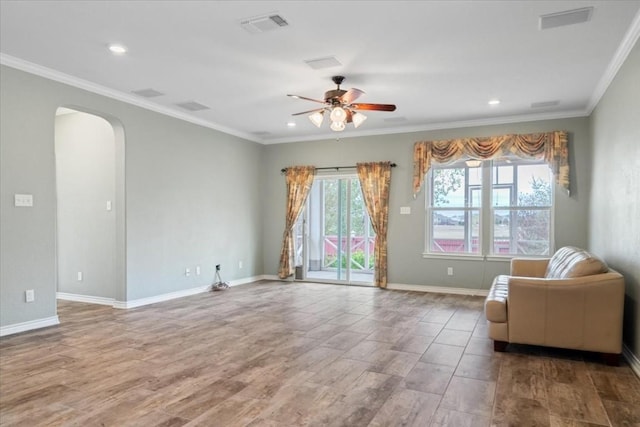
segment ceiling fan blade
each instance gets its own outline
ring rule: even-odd
[[[396,106],[393,104],[380,104],[360,103],[355,104],[351,104],[350,107],[357,110],[383,111],[387,111],[391,112],[396,110]]]
[[[350,104],[358,98],[363,94],[365,93],[365,92],[356,88],[351,88],[345,93],[340,97],[341,102],[345,104]]]
[[[326,108],[317,108],[319,109],[315,109],[302,112],[292,114],[292,116],[294,116],[306,114],[323,111]]]
[[[287,96],[298,99],[306,100],[319,103],[325,104],[327,102],[320,100],[318,100],[302,96],[298,95],[288,94]]]

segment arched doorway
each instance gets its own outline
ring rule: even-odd
[[[126,300],[124,161],[124,131],[119,121],[106,115],[70,106],[57,108],[55,122],[56,200],[57,223],[56,228],[57,298],[109,305]]]

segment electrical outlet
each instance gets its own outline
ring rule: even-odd
[[[215,267],[216,271],[220,271],[221,269],[221,265],[219,264],[218,263]]]
[[[77,281],[82,281],[83,279],[83,273],[81,272],[77,272]]]
[[[25,298],[26,302],[34,302],[35,300],[35,292],[32,288],[31,290],[26,290],[25,293]]]
[[[195,269],[195,274],[199,276],[201,273],[201,271],[200,266],[196,266]]]
[[[17,207],[32,207],[33,205],[33,195],[29,194],[15,194],[14,197],[14,206]]]
[[[452,267],[448,267],[447,270],[447,275],[449,276],[453,276],[453,269]]]
[[[191,273],[190,268],[185,268],[185,276],[188,276],[186,277],[190,276]]]
[[[242,269],[243,267],[243,261],[239,261],[238,263],[239,269]]]

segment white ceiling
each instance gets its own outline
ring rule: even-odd
[[[357,131],[350,124],[340,137],[587,115],[592,109],[640,33],[640,1],[279,1],[0,1],[0,50],[2,63],[30,71],[259,142],[272,143],[337,137],[325,124],[319,130],[303,116],[294,117],[297,127],[286,127],[292,113],[313,109],[319,104],[287,97],[289,93],[322,99],[324,91],[335,88],[330,76],[345,75],[344,88],[356,87],[366,92],[358,102],[397,104],[396,112],[367,112],[368,119]],[[539,31],[539,15],[590,6],[595,7],[590,22]],[[241,19],[276,12],[290,23],[288,27],[251,35],[240,26]],[[335,56],[343,65],[320,70],[311,69],[304,60]],[[187,112],[174,104],[191,100],[209,106],[210,110]],[[121,43],[130,50],[125,56],[114,56],[106,48],[109,43]],[[150,87],[166,95],[147,99],[130,92]],[[558,100],[558,106],[534,108],[530,104]],[[498,107],[486,104],[491,97],[502,100]]]

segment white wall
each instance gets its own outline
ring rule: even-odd
[[[115,136],[113,127],[103,118],[80,112],[57,115],[55,123],[55,144],[57,211],[57,275],[59,292],[116,299],[116,209],[124,208],[116,205],[115,188]],[[78,281],[77,272],[83,273],[82,281]],[[107,201],[111,202],[111,210],[107,210]]]
[[[626,293],[624,331],[624,342],[636,356],[640,359],[640,43],[636,44],[591,116],[591,130],[593,142],[592,181],[589,225],[590,229],[589,249],[603,257],[611,267],[621,272],[625,277]]]

